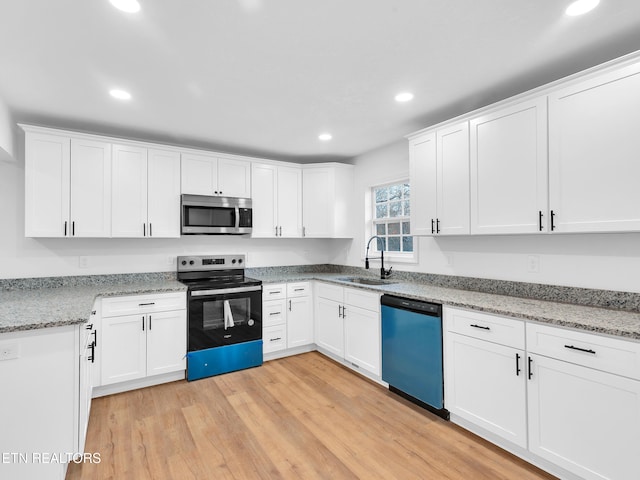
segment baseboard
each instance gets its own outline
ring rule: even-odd
[[[96,398],[104,396],[147,387],[185,379],[186,370],[184,370],[164,374],[118,383],[103,386],[93,387],[92,398]]]
[[[264,362],[295,355],[306,353],[317,350],[316,344],[310,344],[302,346],[286,349],[285,349],[274,352],[263,354],[263,360]]]

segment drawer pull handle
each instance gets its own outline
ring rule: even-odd
[[[490,327],[486,326],[483,326],[475,324],[471,324],[470,326],[476,328],[486,330],[490,330]]]
[[[532,370],[532,359],[529,355],[528,360],[528,379],[531,380],[533,375]]]
[[[278,338],[274,338],[270,339],[270,342],[277,341],[281,340],[281,337],[276,337]]]
[[[521,371],[519,364],[520,356],[517,352],[516,354],[516,376],[519,376],[519,374]]]
[[[139,306],[148,306],[155,305],[155,302],[151,302],[147,303],[140,303]]]
[[[565,348],[575,350],[581,351],[586,353],[595,354],[597,353],[594,350],[590,349],[586,349],[578,347],[576,347],[572,345],[564,345]]]
[[[294,291],[296,292],[300,291],[304,291],[306,289],[302,288],[295,288]]]
[[[87,330],[92,330],[93,328],[93,324],[87,324],[85,328]]]
[[[282,293],[281,291],[277,291],[273,290],[275,291],[271,291],[269,292],[270,296],[272,294],[278,294]]]
[[[292,311],[292,300],[289,300],[289,311]]]
[[[270,316],[279,315],[282,313],[280,312],[273,312],[269,313]]]

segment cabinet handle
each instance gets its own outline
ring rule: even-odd
[[[92,364],[93,363],[95,362],[95,345],[93,344],[90,345],[91,350],[91,354],[87,359],[89,362],[90,360]]]
[[[435,232],[435,220],[433,219],[431,219],[431,233],[434,234]]]
[[[516,376],[519,376],[519,374],[521,371],[520,367],[519,366],[520,355],[517,352],[516,355]]]
[[[296,292],[300,291],[304,291],[304,288],[295,288],[294,291]]]
[[[279,236],[282,236],[282,228],[280,225],[279,230]]]
[[[278,234],[278,226],[275,226],[275,235],[277,238]]]
[[[274,290],[269,292],[270,296],[272,294],[278,294],[282,293],[282,291],[278,291]]]
[[[529,380],[532,379],[533,374],[532,371],[532,359],[529,355],[528,360],[528,378]]]
[[[142,331],[145,331],[145,318],[146,317],[142,316]]]
[[[292,311],[292,300],[289,300],[289,311]]]
[[[149,226],[149,236],[152,237],[152,224],[150,221]]]
[[[85,329],[88,330],[92,330],[93,328],[93,324],[89,324],[87,325],[86,325]]]
[[[273,312],[269,313],[270,316],[279,315],[282,313],[280,312]]]
[[[72,221],[72,236],[75,236],[75,221]]]
[[[146,236],[146,223],[143,223],[143,236]]]
[[[97,330],[94,330],[92,333],[92,334],[94,337],[94,339],[92,343],[94,347],[97,347]]]
[[[149,315],[149,330],[153,329],[152,328],[152,317],[153,316]]]
[[[346,318],[346,306],[343,306],[342,309],[342,318]]]
[[[490,327],[486,326],[483,326],[475,324],[471,324],[470,326],[476,328],[486,330],[490,330]]]
[[[555,226],[554,222],[555,214],[553,210],[550,211],[551,225],[551,229],[552,231],[555,230]]]
[[[338,313],[339,318],[342,318],[342,308],[344,308],[340,305],[338,306],[339,308],[339,315]]]
[[[65,221],[64,224],[64,235],[66,238],[67,234],[67,223],[69,222]]]
[[[543,212],[541,211],[539,211],[539,231],[543,231],[543,222],[542,224],[543,218]]]
[[[155,302],[149,302],[147,303],[140,303],[139,305],[140,307],[145,306],[155,305]]]
[[[572,345],[564,345],[565,348],[579,351],[592,354],[596,354],[596,352],[594,350],[590,349],[586,349],[578,347],[576,347]]]
[[[440,232],[440,226],[439,228],[440,220],[438,219],[436,219],[436,233],[439,234]]]
[[[305,237],[306,235],[306,229],[303,225],[302,230],[302,236]]]
[[[277,341],[281,340],[281,337],[276,337],[278,338],[272,338],[271,337],[270,342]]]

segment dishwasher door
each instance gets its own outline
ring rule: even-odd
[[[382,342],[382,379],[389,384],[390,390],[400,394],[446,419],[449,412],[444,409],[443,359],[442,334],[442,305],[427,303],[383,294],[381,302]]]

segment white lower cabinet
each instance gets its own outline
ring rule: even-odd
[[[286,305],[287,325],[287,348],[293,348],[313,344],[314,342],[314,331],[313,312],[310,282],[287,283],[287,301]]]
[[[446,337],[445,348],[445,404],[452,415],[452,420],[496,442],[496,436],[507,441],[499,444],[563,478],[626,480],[638,477],[637,459],[640,454],[640,343],[528,322],[453,308],[445,308]]]
[[[310,282],[296,282],[296,283],[264,285],[263,290],[263,353],[267,354],[314,344],[313,315]]]
[[[380,294],[359,289],[318,282],[316,291],[315,310],[315,337],[317,346],[342,360],[357,371],[363,371],[379,378],[381,371]]]
[[[186,320],[186,298],[184,292],[175,293],[106,298],[102,300],[101,349],[101,386],[139,379],[146,377],[185,370],[186,366],[187,329]],[[173,306],[171,310],[166,305]]]

